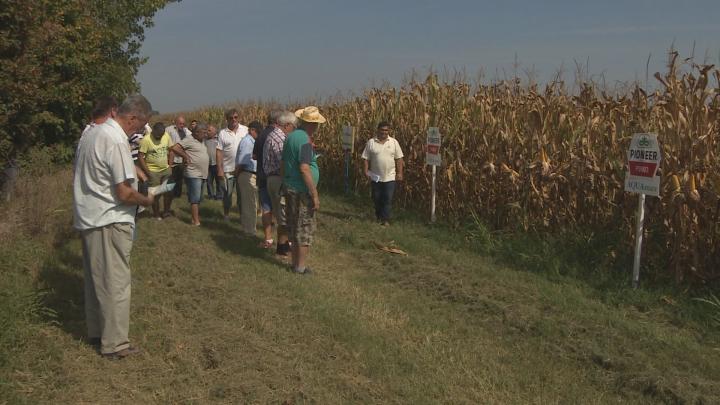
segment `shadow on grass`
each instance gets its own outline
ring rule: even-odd
[[[219,211],[216,207],[209,207],[201,202],[199,206],[199,216],[200,222],[204,225],[211,222],[218,223],[224,223],[224,218],[222,212],[222,206]],[[178,220],[190,224],[191,220],[191,210],[189,205],[181,208],[178,210],[187,215],[187,219],[178,217]],[[230,227],[229,223],[227,227]]]
[[[211,231],[211,238],[217,247],[223,251],[235,255],[261,259],[269,263],[276,265],[284,266],[284,262],[280,259],[274,256],[275,249],[264,249],[258,246],[262,239],[255,236],[244,235],[240,229],[235,216],[231,222],[225,221],[223,217],[213,210],[208,208],[205,213],[201,207],[200,217],[201,217],[202,228]]]
[[[86,335],[84,308],[84,297],[83,264],[82,256],[76,252],[67,244],[56,246],[56,252],[44,264],[38,276],[39,287],[46,292],[44,299],[45,306],[53,311],[56,316],[47,320],[58,324],[61,329],[76,339],[83,339]]]
[[[369,214],[364,212],[343,212],[331,210],[324,210],[321,205],[321,209],[322,210],[318,211],[319,215],[332,217],[341,220],[348,220],[352,219],[359,220],[370,220],[371,218]]]
[[[260,238],[242,235],[238,229],[233,232],[213,233],[211,237],[219,249],[231,254],[240,256],[260,259],[277,266],[285,267],[288,265],[283,260],[275,256],[275,249],[264,249],[257,246],[260,242]],[[220,229],[224,223],[216,224]]]

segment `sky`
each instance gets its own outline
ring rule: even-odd
[[[363,89],[385,85],[398,86],[414,72],[423,78],[431,68],[441,74],[461,72],[470,80],[488,82],[518,75],[526,79],[530,75],[541,83],[551,80],[561,71],[566,82],[573,82],[578,69],[611,87],[622,82],[638,81],[644,85],[649,70],[650,86],[654,85],[653,72],[664,72],[668,49],[672,46],[684,57],[695,56],[696,61],[720,65],[720,0],[606,0],[602,1],[530,0],[478,1],[462,0],[373,0],[357,1],[335,0],[184,0],[169,4],[154,17],[155,26],[147,30],[141,53],[149,60],[137,73],[142,92],[162,114],[236,101],[271,100],[283,103],[362,93]]]

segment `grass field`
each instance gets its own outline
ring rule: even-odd
[[[19,224],[31,234],[4,232],[0,249],[0,304],[5,310],[0,317],[0,403],[287,403],[720,403],[720,333],[698,314],[698,306],[681,293],[631,290],[616,286],[605,289],[573,277],[526,268],[496,252],[510,249],[469,240],[465,231],[428,225],[411,213],[399,212],[397,221],[388,229],[373,224],[369,198],[322,194],[317,237],[309,262],[316,274],[305,278],[288,273],[285,264],[240,235],[237,214],[230,223],[223,222],[219,202],[203,202],[200,228],[190,227],[187,202],[176,201],[177,218],[161,221],[142,218],[132,256],[133,278],[131,339],[145,350],[140,356],[117,362],[105,361],[83,342],[84,333],[81,252],[78,238],[70,229],[68,172],[46,180],[52,199],[41,208],[20,207],[49,215],[57,226]],[[373,242],[394,245],[408,253],[407,257],[377,250]]]

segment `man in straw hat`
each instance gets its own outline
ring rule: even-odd
[[[313,149],[312,138],[321,123],[327,122],[316,106],[308,106],[295,112],[299,124],[297,129],[288,134],[282,153],[283,184],[285,189],[286,209],[286,220],[289,233],[289,239],[292,245],[291,253],[292,259],[292,271],[298,274],[311,274],[310,269],[306,267],[306,261],[316,226],[315,214],[320,205],[317,187],[319,179],[319,171],[317,163],[317,157]]]

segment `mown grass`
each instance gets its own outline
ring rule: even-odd
[[[0,343],[0,403],[609,403],[712,403],[720,401],[720,336],[704,306],[679,291],[629,290],[621,278],[583,270],[582,250],[538,236],[496,235],[474,225],[461,228],[427,224],[417,214],[400,211],[392,227],[382,228],[372,222],[369,199],[323,193],[317,244],[311,251],[312,277],[297,277],[285,271],[286,265],[240,234],[236,214],[230,224],[222,221],[218,202],[203,202],[200,228],[190,227],[186,202],[175,202],[176,218],[160,222],[145,218],[139,222],[139,238],[132,253],[133,295],[131,339],[146,350],[139,357],[119,362],[104,361],[84,342],[80,241],[69,230],[69,211],[36,220],[34,228],[52,231],[4,234],[0,258],[3,313]],[[47,177],[52,193],[41,202],[38,212],[56,212],[69,202],[66,172]],[[376,249],[374,243],[393,243],[409,256],[392,255]],[[12,229],[27,229],[25,218]],[[587,252],[587,258],[604,257],[598,252]]]

